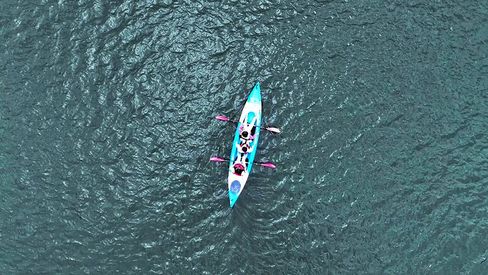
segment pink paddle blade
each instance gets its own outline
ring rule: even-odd
[[[218,157],[212,157],[211,156],[210,161],[215,162],[224,162],[225,160],[224,158]]]
[[[268,127],[265,129],[273,133],[280,134],[281,132],[282,131],[278,128],[274,127]]]
[[[217,120],[224,121],[230,121],[230,119],[224,115],[218,115],[215,117]]]
[[[270,162],[266,162],[258,164],[263,167],[274,169],[276,169],[276,165],[274,163]]]

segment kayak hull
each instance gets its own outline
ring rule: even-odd
[[[229,164],[228,187],[230,207],[233,207],[242,191],[252,170],[252,166],[258,147],[258,143],[261,126],[262,114],[262,104],[260,90],[260,84],[257,83],[249,95],[241,113],[240,119],[237,124],[235,135],[232,144],[232,149]]]

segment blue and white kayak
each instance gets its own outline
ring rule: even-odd
[[[232,149],[230,157],[228,180],[228,184],[230,207],[233,207],[242,191],[251,172],[253,162],[255,158],[258,147],[258,143],[261,126],[262,112],[262,105],[260,89],[260,84],[256,83],[247,100],[244,106],[240,117],[232,144]]]

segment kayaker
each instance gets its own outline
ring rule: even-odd
[[[240,134],[240,138],[242,139],[249,140],[253,140],[255,138],[255,134],[256,126],[254,126],[249,130],[251,131],[243,130]]]
[[[241,176],[242,174],[245,170],[244,166],[242,164],[238,163],[236,164],[235,164],[233,168],[234,168],[234,174]]]
[[[241,140],[237,147],[239,153],[242,153],[247,154],[252,152],[253,150],[252,146],[250,145],[251,141],[249,140]]]
[[[249,162],[249,160],[247,156],[247,154],[238,154],[238,155],[235,160],[233,166],[232,166],[234,171],[232,172],[235,174],[241,176],[243,172],[245,172],[247,168],[246,168]]]
[[[247,140],[251,140],[255,138],[256,127],[255,125],[257,122],[257,117],[254,117],[251,122],[252,123],[242,123],[241,121],[241,125],[239,129],[240,135],[238,136],[242,139]],[[246,120],[247,122],[247,117]]]

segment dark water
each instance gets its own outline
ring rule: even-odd
[[[0,2],[0,274],[8,274],[360,274],[488,274],[488,135],[488,2],[484,1],[275,1],[66,1],[20,1],[4,0]],[[236,117],[254,81],[261,81],[266,122],[281,126],[284,134],[278,137],[263,133],[257,158],[276,162],[280,168],[275,172],[256,168],[234,209],[228,207],[225,165],[214,165],[206,162],[212,154],[228,155],[233,129],[211,119],[221,113]]]

